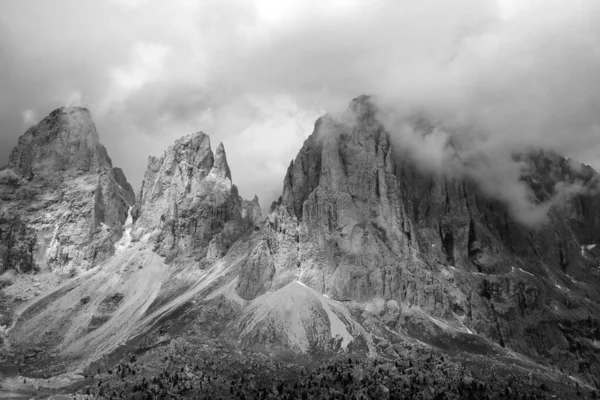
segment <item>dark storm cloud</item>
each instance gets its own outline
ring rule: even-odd
[[[416,113],[424,113],[450,130],[477,134],[469,154],[493,154],[484,181],[497,180],[508,189],[495,195],[514,199],[516,209],[530,206],[517,183],[520,169],[509,161],[511,150],[542,145],[598,166],[599,151],[599,61],[600,14],[596,1],[479,0],[371,1],[347,0],[313,1],[238,0],[161,2],[157,0],[69,1],[8,1],[3,2],[0,17],[0,155],[2,161],[32,118],[40,118],[67,102],[90,106],[102,138],[116,164],[123,166],[129,179],[139,188],[148,154],[158,155],[178,137],[200,129],[211,135],[214,149],[219,141],[224,141],[235,182],[246,198],[258,194],[264,209],[280,191],[285,170],[321,113],[342,110],[352,98],[362,93],[375,94],[391,115],[387,125],[401,143],[427,155],[433,164],[444,165],[443,132],[421,144],[401,121]]]

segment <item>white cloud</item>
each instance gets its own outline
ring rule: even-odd
[[[140,184],[148,153],[157,154],[177,138],[192,131],[203,130],[226,145],[234,178],[247,197],[255,190],[274,194],[281,190],[282,176],[277,176],[295,154],[319,113],[344,108],[351,98],[363,93],[375,94],[400,117],[419,111],[444,122],[448,131],[459,130],[468,135],[479,134],[476,151],[506,155],[510,149],[539,144],[600,167],[598,136],[600,100],[600,3],[594,0],[375,0],[367,2],[356,0],[215,0],[166,2],[157,0],[125,0],[114,2],[37,2],[37,14],[17,0],[6,0],[10,6],[0,17],[0,29],[7,27],[9,35],[0,33],[0,42],[7,50],[7,60],[30,68],[9,68],[0,62],[0,85],[5,81],[18,82],[1,94],[12,100],[0,104],[15,104],[16,125],[21,125],[21,109],[48,110],[63,103],[74,87],[95,115],[99,130],[116,163],[121,164],[136,186]],[[440,148],[446,129],[422,143],[424,154],[442,155]],[[0,108],[4,124],[10,112]],[[137,143],[143,143],[135,153],[128,150]],[[497,167],[514,177],[514,169]],[[1,39],[11,37],[10,47]],[[32,23],[40,29],[27,29]]]
[[[112,2],[117,4],[121,6],[130,7],[138,7],[144,4],[149,2],[149,0],[109,0]]]
[[[117,67],[111,70],[111,75],[116,86],[125,90],[130,91],[139,89],[150,80],[159,76],[162,71],[163,64],[166,56],[169,50],[166,46],[155,43],[136,43],[132,51],[132,60],[130,64],[124,67]]]
[[[22,111],[21,116],[22,114],[23,123],[23,127],[28,128],[33,125],[37,123],[37,120],[35,111],[31,109],[27,109],[27,110]]]
[[[70,107],[73,106],[83,106],[83,97],[82,93],[78,90],[74,90],[68,94],[65,104],[65,105]]]
[[[319,110],[308,111],[302,109],[288,96],[279,95],[267,100],[254,98],[247,99],[257,109],[261,116],[230,138],[224,138],[224,142],[232,172],[234,182],[248,198],[257,193],[264,211],[268,208],[272,200],[280,194],[282,182],[290,162],[296,155],[307,136],[312,130],[315,121],[323,112]],[[250,170],[246,165],[255,165]]]
[[[143,42],[138,42],[132,47],[129,65],[110,68],[110,86],[105,95],[99,100],[98,109],[99,114],[105,114],[113,105],[124,102],[130,96],[141,89],[146,85],[161,78],[163,71],[166,58],[170,50],[168,46],[159,43]]]

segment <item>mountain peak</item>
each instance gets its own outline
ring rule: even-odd
[[[375,115],[377,108],[375,100],[372,96],[368,95],[361,95],[351,100],[349,107],[349,111],[353,113],[359,119]]]
[[[91,115],[89,109],[85,107],[75,106],[63,106],[56,109],[50,113],[50,115],[78,113],[89,114]]]
[[[182,396],[209,390],[218,397],[256,397],[270,392],[276,379],[279,395],[299,395],[297,389],[309,388],[311,397],[338,396],[341,390],[381,398],[416,395],[421,385],[430,398],[449,391],[468,395],[465,382],[475,384],[479,397],[515,391],[515,387],[499,389],[496,379],[480,384],[495,371],[513,375],[521,395],[527,381],[544,380],[543,392],[571,397],[554,390],[560,382],[578,382],[580,394],[586,384],[597,385],[600,367],[596,357],[600,295],[600,194],[587,190],[550,209],[548,223],[541,229],[530,229],[513,218],[507,205],[483,192],[474,179],[420,169],[412,157],[399,157],[392,132],[378,122],[376,100],[366,94],[353,99],[344,113],[320,117],[286,173],[282,195],[263,220],[258,199],[243,200],[233,184],[223,143],[212,149],[209,137],[200,131],[177,140],[159,157],[150,157],[138,202],[125,220],[129,203],[119,201],[118,194],[126,191],[123,172],[114,168],[114,183],[107,174],[67,175],[63,182],[28,181],[10,169],[1,171],[0,264],[23,272],[47,261],[59,267],[102,265],[25,305],[3,337],[15,352],[0,354],[0,360],[25,359],[25,374],[9,378],[15,382],[48,371],[82,371],[91,396],[126,387],[142,396],[154,390],[142,382],[161,380]],[[522,178],[536,194],[552,194],[559,182],[578,187],[600,179],[593,171],[554,154],[524,153]],[[63,151],[76,125],[86,127],[87,109],[58,109],[51,117],[59,128],[34,127],[25,140],[36,141],[32,151],[46,146],[38,134]],[[425,135],[436,126],[424,117],[407,120]],[[292,392],[278,384],[294,374],[306,377]],[[258,374],[244,387],[239,375],[251,362]],[[469,373],[482,365],[482,360],[491,365],[483,375]],[[365,376],[367,358],[375,373],[371,378]],[[419,382],[408,388],[405,380],[417,376]],[[9,218],[4,211],[6,197],[11,199]],[[27,283],[9,289],[18,296]],[[327,385],[312,387],[320,375]],[[164,363],[166,353],[178,361]],[[323,368],[329,356],[331,368]],[[257,389],[261,381],[270,387]]]
[[[72,134],[89,134],[93,140],[99,142],[99,137],[91,113],[87,108],[81,107],[68,107],[64,106],[54,110],[37,125],[46,124],[50,127],[54,127],[65,130],[70,130]]]
[[[3,214],[0,221],[0,271],[11,269],[27,272],[42,269],[56,270],[60,274],[89,268],[103,261],[114,253],[114,242],[120,238],[129,207],[135,203],[134,193],[121,170],[113,167],[106,150],[100,143],[98,134],[89,110],[81,107],[62,107],[55,110],[24,133],[11,153],[8,166],[0,180],[0,195],[3,201]],[[22,243],[21,247],[6,244],[5,240],[13,236],[16,243]],[[37,210],[44,210],[44,217],[40,218]]]
[[[199,131],[184,136],[178,139],[167,149],[167,153],[171,152],[180,159],[180,155],[185,158],[190,155],[197,154],[204,156],[210,153],[210,159],[212,163],[212,151],[210,148],[210,139],[208,135],[203,132]],[[185,160],[189,162],[191,160]]]
[[[84,172],[97,172],[113,168],[105,148],[100,143],[99,137],[90,112],[84,107],[62,107],[53,111],[41,121],[26,131],[19,139],[18,144],[10,155],[8,167],[22,176],[30,178],[36,175],[49,175],[59,171],[65,172],[69,171],[77,173]]]
[[[227,222],[232,221],[231,226],[243,218],[243,203],[231,181],[231,174],[227,161],[223,144],[219,143],[214,154],[211,148],[209,136],[201,132],[197,132],[178,139],[160,158],[152,157],[149,160],[137,206],[133,238],[140,238],[149,232],[156,243],[156,251],[170,260],[180,254],[189,254],[193,253],[199,257],[208,251],[211,259],[222,255],[227,248],[227,243],[234,235],[216,238]],[[248,216],[260,215],[260,207],[257,214],[254,210],[256,206],[249,207]],[[211,242],[210,250],[206,250]]]
[[[214,174],[221,178],[225,178],[231,181],[232,180],[230,169],[228,165],[225,151],[224,146],[222,142],[220,142],[215,152],[213,168]]]

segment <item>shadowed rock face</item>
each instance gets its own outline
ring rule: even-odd
[[[145,237],[155,244],[155,251],[166,258],[168,262],[180,255],[210,262],[223,256],[234,241],[257,224],[260,217],[260,209],[257,198],[252,202],[245,201],[238,195],[237,188],[232,184],[231,175],[223,145],[219,144],[214,154],[211,149],[209,136],[200,132],[178,139],[160,158],[150,157],[135,212],[134,218],[133,239],[138,240]]]
[[[264,234],[268,246],[259,247],[252,255],[265,266],[265,273],[258,273],[255,264],[248,261],[242,268],[237,292],[244,298],[275,290],[297,280],[336,300],[362,303],[394,322],[411,318],[406,309],[416,307],[458,329],[469,330],[539,360],[549,361],[571,372],[584,375],[591,380],[600,373],[597,345],[600,313],[600,277],[596,261],[582,251],[580,246],[597,242],[600,197],[592,190],[565,200],[550,209],[547,222],[539,228],[528,228],[513,219],[505,205],[485,196],[473,182],[422,172],[402,149],[393,149],[389,135],[375,117],[376,109],[367,96],[361,96],[351,103],[348,115],[340,119],[324,116],[316,122],[314,131],[288,169],[281,198],[273,205]],[[599,176],[589,167],[572,168],[571,163],[554,154],[523,155],[530,168],[523,180],[530,183],[540,202],[551,195],[558,180],[592,186]]]
[[[76,107],[57,109],[21,136],[16,147],[11,154],[7,168],[0,172],[0,271],[11,269],[27,272],[46,268],[63,272],[89,268],[105,260],[114,253],[114,243],[122,236],[122,227],[129,209],[134,203],[134,194],[120,169],[114,169],[105,149],[100,143],[98,134],[88,109]]]

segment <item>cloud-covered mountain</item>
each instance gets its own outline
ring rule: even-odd
[[[600,243],[598,175],[593,169],[549,152],[521,152],[512,158],[525,166],[518,180],[530,192],[529,204],[544,205],[544,218],[532,225],[478,179],[451,171],[433,169],[397,140],[382,121],[385,113],[369,96],[359,96],[344,113],[321,116],[283,178],[283,191],[263,220],[257,200],[243,200],[237,191],[222,143],[213,151],[207,134],[194,133],[177,140],[159,157],[150,157],[141,190],[128,216],[130,193],[121,174],[113,171],[86,109],[59,109],[23,136],[2,176],[4,207],[23,214],[23,229],[42,232],[38,220],[55,221],[77,208],[75,201],[62,208],[60,215],[35,207],[14,194],[26,186],[31,200],[49,197],[59,182],[94,203],[99,189],[82,183],[109,182],[100,187],[103,200],[120,196],[115,208],[106,200],[101,205],[103,220],[77,218],[96,234],[73,246],[71,264],[49,264],[34,278],[18,265],[8,266],[20,272],[7,277],[2,299],[6,325],[1,365],[22,370],[9,374],[6,381],[20,391],[21,376],[46,389],[52,385],[38,377],[59,374],[71,385],[88,385],[98,368],[103,377],[96,388],[124,383],[124,367],[136,369],[133,353],[144,357],[140,378],[170,371],[172,364],[162,364],[176,353],[187,366],[185,349],[212,354],[213,390],[222,390],[233,371],[213,365],[226,356],[232,366],[251,357],[259,374],[270,370],[265,356],[299,366],[351,356],[358,360],[380,359],[398,363],[409,357],[418,365],[439,352],[473,367],[481,355],[493,366],[521,377],[535,373],[520,390],[533,390],[547,379],[573,379],[580,385],[597,386],[600,303],[600,257],[595,246]],[[65,266],[79,265],[102,239],[113,245],[76,277],[54,278]],[[425,137],[435,133],[435,121],[407,120],[408,124]],[[29,300],[19,296],[32,287],[39,288]],[[2,245],[10,249],[12,235],[2,237]],[[571,389],[565,385],[552,390],[562,395]],[[71,239],[67,225],[57,232]],[[449,135],[447,145],[460,150]],[[249,394],[262,390],[248,385]],[[21,248],[30,257],[40,254]],[[109,225],[113,214],[119,226]],[[112,376],[118,363],[119,376]]]

